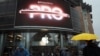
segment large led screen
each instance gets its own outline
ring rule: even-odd
[[[51,27],[68,28],[72,28],[72,23],[70,17],[70,10],[68,2],[63,0],[17,0],[17,8],[16,15],[15,26],[17,27],[21,26],[19,27],[24,27],[22,26],[27,27],[27,26],[30,27],[41,26],[44,27],[42,26]]]

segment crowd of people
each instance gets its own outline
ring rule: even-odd
[[[82,50],[82,55],[80,56],[100,56],[100,47],[98,47],[98,46],[95,41],[94,43],[93,40],[87,40],[89,41],[84,41],[86,42],[86,46],[84,46],[84,48]],[[60,49],[60,47],[58,45],[55,49],[56,51],[55,52],[55,56],[79,56],[79,54],[78,53],[74,54],[70,52],[71,51],[74,51],[72,50],[68,51],[70,50],[66,49]]]
[[[100,48],[97,46],[97,44],[93,42],[91,39],[90,41],[85,41],[86,42],[86,46],[82,49],[82,56],[100,56],[100,53],[99,52],[100,52]],[[70,49],[70,48],[61,48],[60,46],[57,46],[54,48],[54,52],[53,52],[54,53],[53,56],[78,56],[78,52],[76,53],[74,51],[76,51],[76,50],[74,50],[75,48],[73,49],[73,48]],[[11,56],[31,56],[29,52],[30,52],[21,45],[16,47],[16,49],[14,51],[12,51],[12,55]],[[74,51],[73,50],[74,50]],[[77,50],[78,51],[78,50]],[[34,55],[33,55],[34,56]]]

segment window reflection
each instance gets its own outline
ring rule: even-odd
[[[54,46],[55,44],[59,44],[58,41],[58,34],[56,33],[50,33],[42,32],[40,35],[40,31],[39,33],[36,33],[33,37],[32,35],[31,41],[30,41],[32,46]]]

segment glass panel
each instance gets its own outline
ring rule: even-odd
[[[7,34],[11,37],[12,36],[14,36],[14,43],[13,41],[14,45],[14,46],[11,52],[14,51],[15,51],[16,47],[21,45],[30,51],[30,55],[37,56],[41,56],[54,55],[54,52],[55,46],[60,46],[60,42],[61,42],[59,33],[55,33],[45,32],[39,31],[41,32],[16,32],[12,34],[14,35],[9,34],[11,35]],[[9,44],[8,46],[10,46]]]
[[[56,45],[60,45],[60,39],[59,37],[58,39],[59,35],[58,33],[54,33],[42,32],[38,32],[33,35],[31,32],[30,37],[30,51],[31,55],[38,56],[42,56],[53,55],[54,49]]]
[[[5,33],[3,39],[4,37],[3,46],[2,44],[3,49],[1,50],[3,50],[2,55],[5,56],[11,56],[12,55],[12,51],[14,46],[14,41],[13,32],[7,32]]]
[[[3,42],[3,34],[0,33],[0,56],[1,56],[2,52],[2,48]]]
[[[59,44],[59,42],[58,42],[58,35],[56,33],[41,33],[41,34],[40,33],[37,33],[36,35],[31,37],[30,43],[31,42],[31,46],[54,46],[55,44]],[[40,34],[40,35],[39,34]],[[38,36],[39,35],[39,36]],[[40,36],[41,35],[41,36]],[[43,36],[42,35],[43,35]]]

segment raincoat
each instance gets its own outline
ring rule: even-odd
[[[22,47],[22,46],[19,46],[19,48],[15,50],[15,52],[14,53],[13,56],[29,56],[29,53],[28,50],[25,49],[25,48]],[[22,48],[20,49],[20,48]],[[22,49],[22,50],[21,50]]]

